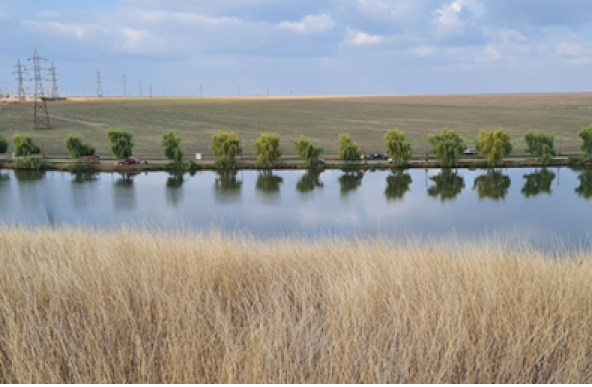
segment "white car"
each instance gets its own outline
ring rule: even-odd
[[[463,152],[464,156],[465,155],[475,156],[479,154],[477,150],[473,149],[468,149]]]

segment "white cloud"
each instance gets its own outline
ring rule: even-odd
[[[386,38],[384,36],[376,35],[369,34],[362,31],[359,31],[348,29],[346,33],[345,43],[351,45],[355,46],[380,45],[386,42]]]
[[[279,27],[285,29],[300,33],[315,33],[324,32],[332,29],[335,25],[334,21],[330,15],[308,15],[298,22],[292,22],[286,21],[279,23]]]
[[[581,45],[573,43],[567,42],[562,42],[557,45],[556,49],[556,53],[561,56],[574,57],[576,57],[582,55],[583,51],[583,47]]]
[[[433,56],[436,52],[437,51],[436,47],[430,46],[423,46],[413,49],[412,51],[416,56],[423,57],[429,57]]]
[[[145,11],[140,14],[140,19],[146,22],[175,22],[205,25],[212,25],[214,26],[232,24],[237,24],[241,22],[239,18],[223,17],[209,17],[195,13],[181,12],[168,12],[158,10],[160,11]]]
[[[465,27],[465,23],[462,17],[463,12],[465,9],[464,1],[460,0],[456,0],[451,3],[445,4],[434,12],[435,20],[437,27],[438,34],[443,37],[461,35],[464,31]]]

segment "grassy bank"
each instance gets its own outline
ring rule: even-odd
[[[47,154],[65,155],[64,141],[71,133],[79,133],[102,154],[110,154],[106,133],[107,128],[124,128],[134,135],[135,153],[142,155],[162,155],[162,135],[173,129],[183,141],[182,146],[185,154],[208,153],[211,135],[221,130],[237,131],[247,153],[252,152],[252,141],[264,132],[277,132],[287,153],[294,153],[293,144],[302,134],[329,153],[337,153],[339,134],[346,133],[369,153],[384,152],[384,136],[387,130],[397,127],[405,132],[416,153],[424,153],[430,149],[426,136],[440,132],[445,128],[453,128],[466,139],[471,147],[480,130],[503,127],[509,130],[516,144],[516,153],[525,148],[522,140],[527,130],[536,129],[556,135],[556,147],[559,152],[579,151],[581,143],[577,133],[591,124],[591,94],[568,93],[562,94],[469,95],[307,98],[204,98],[84,99],[51,103],[49,109],[54,129],[33,131],[33,104],[4,104],[0,130],[7,139],[15,133],[31,133]]]
[[[592,286],[592,263],[585,252],[558,261],[526,249],[512,250],[494,242],[475,245],[396,245],[386,242],[326,241],[314,243],[285,240],[258,242],[241,236],[201,235],[169,236],[126,231],[106,233],[65,230],[29,230],[3,227],[0,231],[0,283],[0,382],[74,382],[78,383],[167,382],[298,382],[321,383],[357,382],[592,383]]]

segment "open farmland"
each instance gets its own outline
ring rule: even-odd
[[[592,124],[592,94],[576,94],[458,95],[454,96],[347,97],[307,98],[202,98],[104,99],[80,98],[67,101],[50,103],[49,107],[55,129],[34,131],[32,127],[33,106],[29,104],[6,104],[0,114],[0,131],[7,138],[18,132],[33,134],[38,143],[42,142],[46,154],[65,154],[64,140],[68,134],[79,133],[102,154],[109,154],[106,133],[107,128],[123,128],[133,133],[136,146],[135,153],[141,155],[161,155],[161,136],[169,130],[175,130],[182,138],[184,151],[188,154],[196,152],[209,153],[208,146],[212,134],[221,130],[237,131],[243,141],[245,154],[253,152],[251,142],[262,132],[270,131],[280,133],[286,153],[293,153],[292,144],[300,135],[305,135],[331,153],[336,151],[339,133],[348,133],[368,152],[383,151],[383,136],[387,129],[398,128],[406,132],[416,154],[428,151],[427,136],[448,128],[455,129],[465,137],[467,145],[471,146],[480,129],[507,128],[513,136],[516,152],[524,149],[522,137],[531,128],[556,134],[556,145],[560,152],[577,151],[580,145],[578,134],[581,129]]]

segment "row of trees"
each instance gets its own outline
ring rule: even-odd
[[[499,166],[513,150],[511,137],[508,131],[501,129],[490,131],[481,131],[475,142],[477,151],[484,156],[489,166]],[[445,129],[442,133],[429,136],[428,140],[443,167],[454,167],[467,148],[463,138],[453,130]],[[219,132],[212,137],[210,149],[222,167],[235,165],[237,155],[242,154],[241,142],[237,134],[232,132]],[[543,165],[548,165],[556,155],[554,135],[536,131],[529,131],[524,138],[527,145],[527,151],[539,159]],[[264,133],[252,143],[256,152],[258,164],[265,168],[271,167],[283,154],[279,135],[272,133]],[[401,166],[412,158],[412,147],[405,134],[397,129],[388,130],[384,138],[386,152],[396,165]],[[124,159],[133,155],[133,136],[124,130],[110,130],[107,134],[110,144],[110,151],[119,159]],[[294,144],[296,152],[305,162],[308,168],[314,168],[319,164],[323,149],[315,146],[306,137],[302,136]],[[363,154],[361,147],[346,134],[339,136],[339,158],[347,162],[358,162]],[[183,155],[181,148],[181,139],[171,131],[163,136],[162,145],[165,156],[173,163],[182,163]],[[95,155],[96,149],[83,141],[80,135],[71,135],[66,139],[65,145],[72,159]],[[15,156],[22,157],[40,153],[41,149],[33,141],[32,136],[17,134],[12,137],[15,148]],[[592,159],[592,126],[583,130],[579,135],[583,142],[581,149],[587,159]],[[9,147],[7,142],[0,134],[0,153],[5,153]]]

